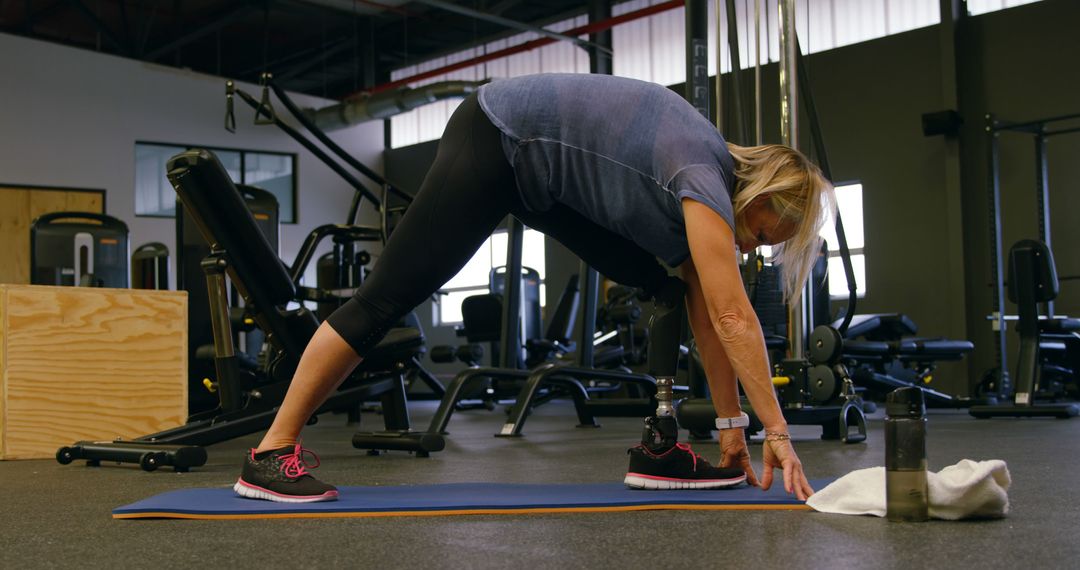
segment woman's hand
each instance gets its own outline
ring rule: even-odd
[[[800,461],[789,439],[775,439],[768,434],[763,444],[763,473],[761,484],[762,490],[768,490],[772,484],[774,468],[781,468],[783,472],[784,487],[786,492],[795,494],[798,499],[804,501],[814,493],[806,478]]]
[[[748,484],[757,487],[759,483],[752,466],[745,433],[742,428],[719,430],[719,438],[722,456],[718,467],[725,468],[737,467],[743,469],[746,475]]]

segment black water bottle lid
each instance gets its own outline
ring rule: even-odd
[[[886,400],[886,412],[888,416],[894,418],[903,417],[922,418],[925,414],[925,408],[924,397],[922,389],[917,387],[907,387],[895,390],[887,395]]]

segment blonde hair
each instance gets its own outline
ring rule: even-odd
[[[773,247],[774,262],[782,265],[785,298],[791,303],[796,303],[819,255],[821,244],[819,233],[826,220],[836,212],[836,201],[832,185],[824,176],[820,169],[799,151],[783,145],[767,145],[744,147],[728,143],[728,149],[735,162],[736,185],[733,201],[736,224],[736,236],[742,239],[753,239],[752,232],[741,215],[754,200],[760,197],[767,197],[769,205],[780,217],[781,223],[794,223],[795,231],[789,239]]]

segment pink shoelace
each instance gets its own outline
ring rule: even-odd
[[[320,465],[320,461],[317,455],[312,451],[304,448],[298,443],[296,443],[293,453],[278,456],[281,462],[281,471],[287,476],[291,478],[298,478],[308,474],[308,469],[315,469]],[[314,464],[308,462],[305,454],[310,454]]]
[[[690,445],[685,443],[676,443],[675,447],[681,450],[688,452],[692,457],[693,461],[692,470],[696,472],[697,463],[699,459],[704,460],[701,456],[692,450]]]
[[[647,447],[641,445],[637,446],[645,450],[646,453],[658,457],[662,457],[676,449],[684,451],[690,454],[692,458],[692,470],[696,471],[698,460],[705,461],[704,458],[692,450],[690,445],[686,443],[677,442],[674,447],[663,453],[658,455],[655,455],[650,452]]]

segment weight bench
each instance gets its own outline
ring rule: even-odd
[[[234,184],[215,156],[210,151],[195,149],[174,156],[168,163],[168,177],[184,206],[211,247],[211,254],[202,262],[210,295],[216,380],[206,386],[217,393],[221,404],[215,409],[192,416],[184,426],[126,441],[77,443],[58,452],[57,457],[63,464],[78,459],[124,462],[136,457],[146,470],[165,464],[182,470],[205,463],[205,454],[173,450],[174,446],[204,446],[269,428],[307,345],[319,326],[316,316],[301,303],[305,300],[296,281],[303,272],[303,267],[286,268],[260,230]],[[361,402],[381,398],[386,431],[355,434],[352,445],[361,449],[413,451],[420,457],[443,449],[445,443],[440,435],[411,432],[403,376],[424,350],[424,336],[415,328],[394,328],[314,414],[332,411],[355,411]],[[264,365],[255,371],[241,365],[234,349],[226,291],[226,274],[242,296],[247,312],[265,333],[268,350]],[[357,230],[343,226],[324,230],[322,236]],[[303,251],[313,250],[314,244],[304,244]],[[286,308],[293,302],[301,302],[297,309]],[[147,465],[146,454],[155,460]]]
[[[884,392],[904,387],[917,386],[923,390],[928,404],[935,404],[948,406],[969,405],[967,400],[931,389],[926,385],[932,378],[932,373],[938,362],[962,360],[965,355],[973,351],[974,345],[970,341],[935,338],[909,338],[918,333],[918,327],[908,316],[897,313],[854,315],[843,343],[843,358],[854,364],[851,373],[852,379],[861,387],[874,392]]]
[[[880,360],[884,361],[895,359],[906,362],[924,363],[961,360],[965,355],[973,350],[974,346],[970,341],[961,341],[942,339],[906,339],[897,341],[845,340],[843,354],[853,360],[860,361]]]

